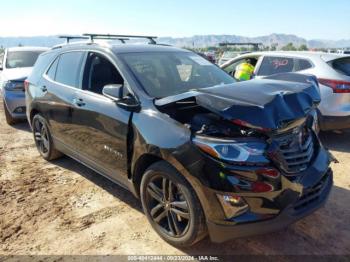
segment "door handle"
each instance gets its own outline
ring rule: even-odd
[[[85,106],[86,103],[84,102],[82,98],[75,98],[74,100],[73,98],[73,103],[80,107],[83,106]]]
[[[41,88],[42,92],[47,92],[47,87],[46,86],[42,86]]]

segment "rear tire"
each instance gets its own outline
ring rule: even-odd
[[[38,114],[33,117],[32,124],[32,126],[33,134],[36,146],[40,154],[44,159],[49,161],[52,160],[56,159],[64,155],[61,152],[56,149],[53,143],[52,137],[46,121],[40,114]]]
[[[153,228],[165,241],[174,246],[181,247],[191,246],[202,239],[207,235],[207,231],[204,214],[199,200],[194,190],[184,177],[173,167],[165,161],[159,161],[150,166],[144,174],[141,183],[141,199],[143,208],[148,220]]]
[[[13,118],[8,110],[7,105],[6,107],[5,101],[3,101],[3,105],[5,114],[6,121],[8,125],[13,125],[17,123],[18,121],[14,118]]]

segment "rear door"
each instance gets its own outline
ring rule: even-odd
[[[48,120],[53,138],[59,142],[63,143],[68,148],[74,148],[74,137],[79,136],[79,131],[72,122],[72,118],[75,107],[74,103],[77,91],[80,87],[79,83],[79,79],[82,69],[82,63],[85,53],[81,51],[71,51],[59,55],[53,62],[45,74],[42,82],[40,88],[42,92],[46,93],[42,103],[42,110],[45,114],[45,116]]]
[[[113,100],[102,95],[102,90],[105,85],[112,84],[125,84],[124,80],[110,58],[106,55],[100,53],[89,52],[84,65],[83,74],[81,79],[82,87],[76,94],[73,115],[73,125],[77,131],[77,134],[72,142],[75,148],[84,159],[83,161],[87,163],[91,166],[121,183],[126,185],[127,177],[127,145],[128,125],[131,113],[117,106]]]

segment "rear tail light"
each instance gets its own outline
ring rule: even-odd
[[[30,81],[26,80],[24,82],[24,87],[25,91],[27,91],[29,87],[29,82]]]
[[[317,80],[319,81],[319,83],[327,86],[333,89],[333,93],[350,93],[350,82],[342,81],[338,80],[326,79],[321,78]]]

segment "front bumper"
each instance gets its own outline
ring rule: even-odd
[[[222,224],[217,224],[211,221],[207,221],[207,224],[210,237],[213,242],[223,242],[230,239],[262,234],[279,230],[312,213],[324,205],[330,193],[333,183],[333,175],[331,169],[329,169],[321,181],[313,187],[320,187],[320,183],[322,181],[322,186],[317,193],[313,193],[311,189],[305,189],[303,195],[294,203],[283,210],[276,216],[274,218],[258,222],[237,224],[236,225]]]
[[[24,119],[26,118],[25,101],[25,93],[21,91],[12,91],[4,90],[3,96],[5,104],[12,117],[16,119]]]

